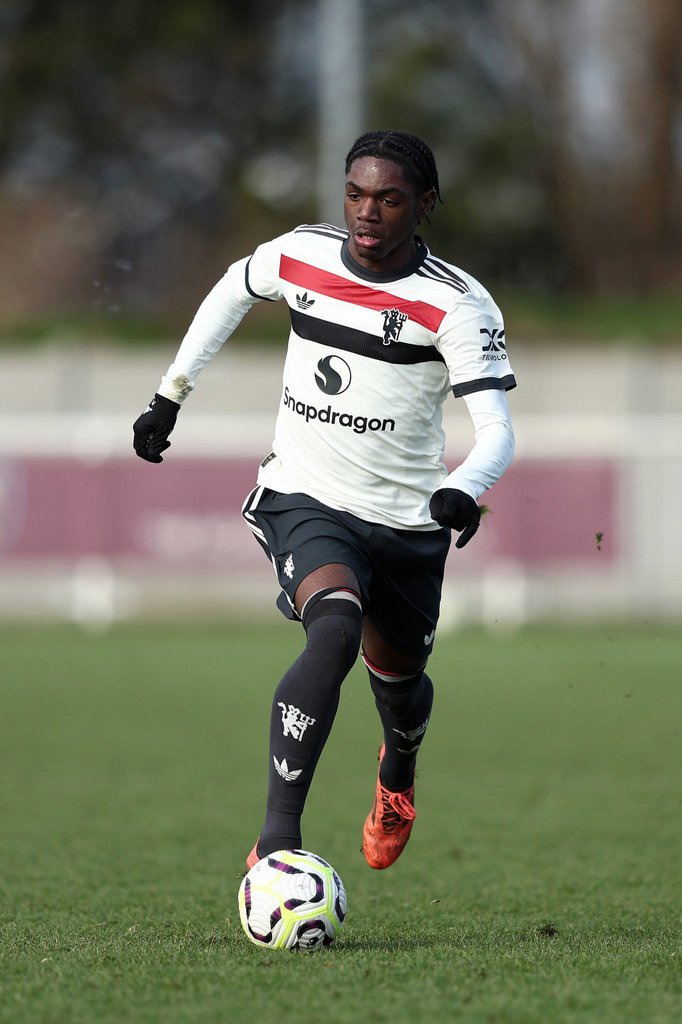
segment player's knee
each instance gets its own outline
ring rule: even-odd
[[[307,636],[307,644],[325,651],[329,655],[342,662],[349,671],[357,658],[360,647],[362,631],[362,605],[359,595],[352,590],[329,588],[313,595],[303,608],[301,617]]]
[[[368,670],[370,685],[375,698],[389,708],[401,705],[404,701],[419,685],[424,675],[425,664],[415,672],[403,674],[386,671],[370,662],[363,651],[362,658]]]

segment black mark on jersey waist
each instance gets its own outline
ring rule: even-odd
[[[358,354],[370,358],[395,364],[406,365],[428,362],[445,362],[442,356],[434,346],[420,346],[403,343],[384,345],[382,337],[346,327],[314,317],[290,308],[290,314],[293,331],[299,337],[325,346]]]

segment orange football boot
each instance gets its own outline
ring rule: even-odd
[[[373,807],[364,824],[362,850],[369,866],[376,869],[384,869],[392,865],[401,853],[408,841],[416,815],[414,804],[414,784],[404,791],[396,792],[387,789],[381,784],[380,769],[386,747],[382,744],[379,753],[379,770]]]
[[[246,860],[246,864],[247,872],[261,859],[258,850],[258,839],[253,848],[249,854]]]

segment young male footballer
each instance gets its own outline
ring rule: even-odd
[[[255,487],[244,501],[242,516],[276,569],[281,590],[277,603],[284,615],[303,624],[306,646],[275,689],[271,714],[267,805],[262,830],[248,857],[247,867],[274,850],[301,847],[301,817],[313,775],[336,714],[342,683],[361,651],[383,728],[374,804],[364,824],[362,849],[370,867],[389,868],[406,846],[415,818],[414,779],[416,758],[429,723],[434,689],[425,668],[434,643],[445,563],[453,529],[460,549],[472,539],[480,523],[479,497],[501,477],[513,457],[514,438],[506,394],[516,384],[507,353],[502,315],[486,290],[468,274],[433,255],[415,231],[441,198],[434,156],[424,141],[408,133],[380,129],[360,136],[346,157],[345,230],[328,224],[301,225],[234,263],[202,303],[152,402],[134,424],[134,451],[149,462],[160,463],[179,410],[201,372],[255,302],[285,299],[292,320],[272,451],[262,459]],[[450,391],[467,404],[476,439],[466,459],[449,473],[443,462],[442,405]]]

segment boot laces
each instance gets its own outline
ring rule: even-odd
[[[405,792],[395,792],[388,790],[381,786],[381,821],[384,831],[389,832],[395,831],[404,825],[406,821],[413,821],[416,817],[416,811],[410,799],[412,790]]]

